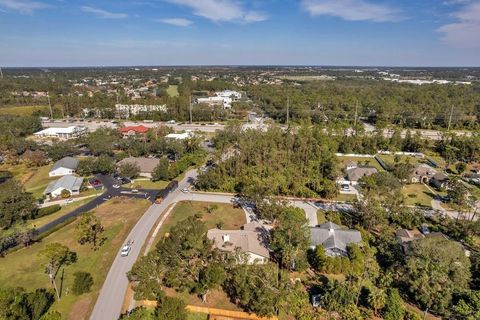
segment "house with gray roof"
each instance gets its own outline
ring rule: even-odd
[[[81,187],[83,182],[83,178],[72,176],[74,175],[66,175],[57,180],[51,182],[44,191],[44,195],[54,198],[59,197],[64,189],[70,192],[70,195],[79,195]]]
[[[151,178],[155,168],[159,163],[160,159],[156,158],[138,157],[129,157],[124,159],[123,159],[117,163],[117,166],[121,166],[123,164],[133,164],[139,167],[140,171],[139,175],[145,177]]]
[[[374,167],[354,167],[346,170],[346,177],[349,182],[353,185],[357,184],[360,179],[366,176],[369,176],[374,174],[378,172],[378,170]]]
[[[268,234],[268,230],[258,223],[254,222],[243,225],[243,230],[223,230],[215,228],[208,230],[207,237],[214,242],[214,246],[221,251],[228,252],[234,252],[238,247],[242,253],[246,254],[248,260],[246,262],[249,264],[257,263],[261,264],[266,263],[269,259],[269,251],[266,246],[266,239]]]
[[[430,183],[439,189],[446,189],[448,184],[449,178],[446,174],[442,172],[438,172],[431,178]]]
[[[55,162],[55,163],[52,168],[49,172],[49,176],[52,177],[69,175],[74,174],[79,164],[79,160],[72,157],[65,157]]]
[[[324,247],[326,255],[331,257],[340,256],[347,256],[347,246],[350,244],[357,244],[361,242],[362,238],[359,230],[343,229],[337,224],[331,222],[327,222],[316,227],[310,227],[311,247],[313,249],[321,244]]]

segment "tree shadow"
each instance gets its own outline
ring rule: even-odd
[[[62,296],[63,288],[64,280],[65,268],[63,268],[62,271],[61,278],[60,278],[59,295],[60,299]]]

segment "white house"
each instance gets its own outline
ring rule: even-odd
[[[66,175],[57,180],[51,182],[47,187],[44,192],[45,195],[54,198],[60,196],[63,190],[67,190],[72,195],[78,195],[80,191],[83,182],[83,178],[76,177],[72,175]]]
[[[81,136],[87,133],[87,128],[82,126],[71,126],[67,127],[50,127],[33,134],[37,137],[51,138],[68,139],[76,138]]]
[[[79,160],[72,157],[65,157],[55,162],[55,163],[52,168],[49,172],[49,176],[52,177],[70,175],[74,174],[79,164]]]

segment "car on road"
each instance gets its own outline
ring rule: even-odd
[[[137,193],[140,191],[137,189],[132,189],[131,192],[133,193]]]
[[[122,247],[121,252],[121,256],[124,257],[128,256],[131,250],[131,244],[132,243],[128,242]]]
[[[191,191],[187,188],[184,188],[180,191],[184,193],[188,193]]]
[[[121,187],[117,184],[114,184],[112,187],[116,189],[120,188]]]
[[[73,203],[75,201],[72,199],[68,199],[64,202],[67,204]]]
[[[422,224],[420,230],[422,234],[426,235],[430,233],[430,231],[427,224]]]

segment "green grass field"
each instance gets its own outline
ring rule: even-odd
[[[400,163],[407,163],[407,161],[412,165],[416,166],[417,165],[423,162],[427,161],[413,156],[402,156],[404,155],[400,156],[399,155]],[[397,156],[391,155],[385,155],[383,154],[378,156],[388,165],[393,166],[395,163],[395,157]]]
[[[156,181],[154,182],[148,179],[142,179],[144,178],[140,179],[137,179],[126,185],[125,186],[129,188],[146,189],[161,189],[165,188],[168,184],[170,182],[166,181]]]
[[[413,206],[414,205],[418,205],[427,207],[431,207],[431,201],[435,195],[423,184],[409,184],[403,187],[402,192],[405,197],[405,204]]]
[[[239,208],[233,208],[232,204],[186,201],[178,202],[172,211],[161,227],[156,239],[155,244],[162,237],[169,232],[171,228],[181,221],[198,213],[202,215],[202,219],[206,224],[207,229],[215,228],[219,222],[223,225],[222,229],[240,229],[246,222],[245,212]],[[210,205],[215,205],[219,207],[211,213],[207,213],[206,208]]]
[[[344,169],[347,162],[352,161],[357,163],[357,165],[362,166],[372,166],[376,168],[380,171],[384,171],[376,159],[372,157],[373,158],[361,157],[355,157],[339,156],[337,157],[340,163],[340,169]]]
[[[177,85],[169,85],[169,86],[166,91],[169,96],[172,97],[177,97],[179,96],[178,87]]]
[[[27,248],[21,249],[9,254],[4,258],[0,259],[0,281],[3,287],[15,287],[20,286],[30,290],[42,287],[51,288],[48,278],[44,271],[38,254],[48,243],[57,242],[64,244],[77,253],[78,261],[74,264],[61,269],[57,278],[57,284],[62,293],[61,300],[55,302],[51,309],[60,311],[64,319],[86,319],[91,311],[96,298],[112,262],[132,227],[151,204],[145,200],[121,199],[112,199],[95,210],[105,228],[106,241],[99,250],[94,251],[88,246],[80,246],[76,240],[75,226],[77,222],[70,224],[46,237],[42,241]],[[73,282],[73,274],[77,271],[83,271],[90,272],[95,280],[91,292],[77,297],[70,292]]]
[[[10,106],[6,107],[0,107],[0,115],[21,115],[19,116],[31,115],[35,112],[40,111],[48,111],[48,106]]]

